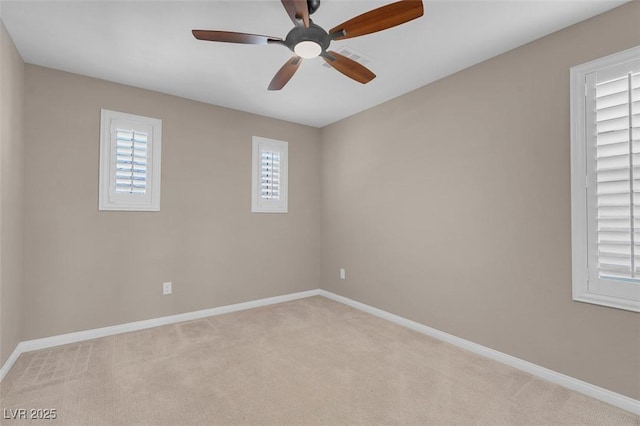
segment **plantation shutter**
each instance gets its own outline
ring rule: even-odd
[[[261,150],[261,198],[268,200],[280,200],[281,184],[281,154],[277,152],[265,150]]]
[[[100,164],[98,209],[108,211],[160,211],[162,123],[161,119],[102,109],[100,121]]]
[[[615,75],[615,70],[604,73],[595,73],[587,78],[587,122],[592,124],[591,146],[595,148],[595,180],[589,189],[592,196],[588,199],[595,200],[596,241],[597,269],[598,278],[607,279],[640,282],[640,73],[627,71],[621,75]]]
[[[153,161],[152,155],[153,143],[153,127],[145,123],[131,120],[121,119],[112,121],[110,127],[111,149],[109,188],[111,200],[129,203],[133,205],[139,205],[148,204],[152,199]]]
[[[638,46],[571,67],[571,152],[572,298],[576,301],[640,312],[640,46]]]
[[[118,128],[116,132],[115,190],[115,192],[124,193],[146,194],[147,190],[148,172],[148,148],[147,150],[148,137],[147,133],[138,131]]]
[[[276,213],[286,213],[288,209],[288,142],[254,136],[252,140],[252,167],[251,212]]]

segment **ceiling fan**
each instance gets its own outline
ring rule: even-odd
[[[281,90],[295,73],[303,60],[320,56],[331,66],[346,76],[364,84],[376,77],[374,73],[359,63],[334,51],[328,50],[331,41],[356,37],[387,29],[415,19],[423,15],[423,5],[421,0],[403,0],[380,7],[355,17],[327,31],[313,22],[309,17],[320,7],[320,0],[280,0],[295,26],[289,32],[284,40],[277,37],[225,31],[201,30],[192,30],[194,37],[199,40],[246,44],[277,44],[285,46],[294,52],[294,56],[285,63],[276,74],[269,85],[268,90]]]

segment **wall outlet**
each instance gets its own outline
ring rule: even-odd
[[[167,295],[172,294],[172,283],[170,282],[164,282],[163,285],[163,295]]]
[[[340,268],[340,272],[339,273],[340,279],[345,280],[346,278],[346,273],[344,268]]]

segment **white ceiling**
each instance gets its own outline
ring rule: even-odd
[[[623,4],[627,0],[524,0],[424,1],[425,16],[403,25],[374,34],[332,43],[331,50],[347,46],[364,54],[372,60],[367,65],[378,77],[365,86],[355,82],[334,70],[322,66],[324,60],[317,58],[305,61],[283,91],[271,92],[266,88],[276,72],[293,54],[283,46],[244,45],[198,41],[191,34],[191,29],[211,29],[254,33],[284,38],[293,25],[279,1],[95,1],[91,0],[61,1],[2,0],[0,15],[24,60],[29,63],[99,78],[298,123],[321,127],[371,107],[548,34]],[[354,16],[392,1],[322,0],[321,8],[311,17],[317,24],[328,29]]]

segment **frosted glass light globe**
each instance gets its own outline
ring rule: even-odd
[[[321,47],[318,43],[311,41],[302,41],[295,45],[294,51],[298,56],[306,59],[313,58],[319,56],[322,51]]]

